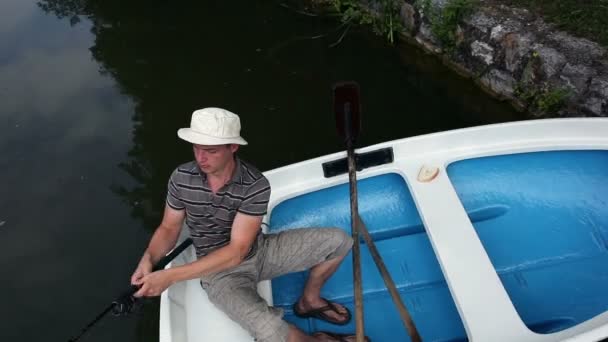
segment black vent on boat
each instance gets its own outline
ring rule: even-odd
[[[355,153],[355,158],[356,170],[359,171],[371,167],[391,163],[394,161],[393,149],[389,147],[377,150],[359,154]],[[327,162],[322,164],[324,174],[325,178],[333,177],[341,174],[348,173],[348,162],[346,158],[336,160]]]

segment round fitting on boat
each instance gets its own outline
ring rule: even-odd
[[[435,179],[439,173],[439,169],[438,167],[423,165],[420,170],[417,179],[421,182],[429,182]]]

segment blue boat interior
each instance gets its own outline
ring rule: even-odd
[[[403,177],[397,174],[387,174],[358,181],[359,211],[387,266],[423,338],[429,338],[440,341],[451,341],[466,340],[466,335],[415,205]],[[350,233],[350,204],[348,183],[295,197],[281,203],[272,210],[269,225],[270,232],[301,227],[339,227]],[[365,328],[366,334],[374,341],[406,341],[408,336],[390,296],[366,246],[361,246],[361,263],[363,283]],[[284,309],[286,320],[309,332],[322,330],[335,332],[350,333],[355,332],[354,319],[346,326],[337,326],[314,319],[300,319],[293,314],[292,306],[302,292],[308,272],[287,274],[272,281],[274,305]],[[352,258],[350,252],[340,267],[322,289],[322,296],[345,305],[354,313]]]
[[[540,333],[555,332],[574,326],[608,310],[608,151],[591,150],[587,151],[559,151],[526,153],[465,160],[451,164],[448,168],[448,174],[509,296],[521,318],[531,330]]]
[[[608,151],[565,151],[531,153],[489,157],[459,161],[448,166],[448,174],[487,252],[520,316],[531,330],[541,333],[560,331],[608,310],[608,187]],[[467,336],[412,197],[403,177],[395,172],[358,180],[359,211],[424,341],[467,341]],[[280,203],[271,211],[268,230],[272,233],[302,227],[338,227],[350,233],[350,205],[348,184],[343,184],[300,195]],[[364,300],[365,333],[374,341],[410,341],[405,328],[366,246],[362,241],[361,254]],[[355,332],[354,319],[346,326],[338,326],[315,319],[302,319],[295,316],[292,307],[302,292],[308,272],[298,272],[275,278],[272,282],[274,305],[284,309],[285,319],[307,332],[324,331],[351,333]],[[322,296],[347,306],[354,314],[352,259],[350,254],[322,289]]]

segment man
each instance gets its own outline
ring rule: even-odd
[[[320,331],[310,336],[282,320],[282,310],[268,306],[256,291],[257,282],[287,273],[311,269],[303,294],[294,306],[295,313],[302,317],[313,317],[340,325],[349,323],[351,313],[343,306],[320,298],[321,287],[335,271],[352,246],[352,238],[339,228],[310,228],[284,231],[278,234],[261,235],[262,219],[267,210],[270,193],[269,181],[257,169],[235,156],[239,146],[248,144],[240,135],[240,121],[237,115],[221,108],[206,108],[193,112],[190,128],[182,128],[177,132],[180,138],[193,144],[194,161],[179,166],[170,177],[164,215],[131,279],[131,283],[140,287],[135,296],[157,296],[175,282],[200,278],[202,286],[211,301],[259,341],[354,341],[353,337]],[[154,264],[174,247],[184,220],[189,230],[198,259],[188,264],[151,273]]]

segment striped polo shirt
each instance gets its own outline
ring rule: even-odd
[[[178,210],[186,210],[186,221],[198,258],[202,257],[219,248],[229,243],[233,222],[237,212],[254,216],[262,216],[266,214],[271,190],[268,181],[261,172],[251,165],[241,160],[237,156],[235,169],[232,179],[214,195],[208,183],[206,174],[200,170],[198,164],[194,161],[181,165],[174,170],[168,182],[168,191],[166,203],[172,208]],[[255,242],[246,257],[247,260],[257,252]]]

